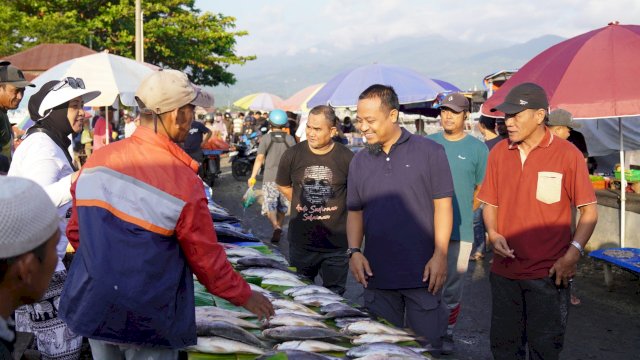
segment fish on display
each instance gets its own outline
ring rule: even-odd
[[[347,351],[346,355],[351,358],[357,358],[375,354],[383,354],[387,356],[408,356],[409,359],[425,359],[427,358],[410,349],[409,348],[393,344],[380,342],[381,343],[374,343],[361,345],[353,348]]]
[[[274,349],[279,350],[299,350],[313,352],[343,352],[348,350],[348,348],[341,346],[329,343],[316,340],[304,340],[302,341],[299,340],[295,341],[290,341],[284,342],[275,346]]]
[[[252,283],[249,283],[249,285],[252,291],[255,291],[260,293],[271,300],[275,299],[278,295],[274,293],[259,286]]]
[[[351,342],[354,344],[364,344],[380,342],[391,343],[395,343],[409,341],[413,341],[416,339],[412,337],[404,335],[379,334],[378,334],[362,334],[352,338]]]
[[[324,316],[316,313],[311,310],[311,312],[307,312],[303,311],[284,308],[277,308],[279,309],[275,309],[275,315],[286,315],[288,314],[308,317],[316,319],[324,319]]]
[[[243,319],[234,317],[216,316],[205,316],[201,317],[196,317],[196,326],[199,324],[205,324],[212,321],[222,321],[247,329],[258,329],[261,327],[256,324]]]
[[[306,286],[295,287],[284,291],[284,295],[288,295],[293,297],[298,296],[312,294],[316,293],[335,294],[335,293],[325,287],[317,285],[304,285]]]
[[[329,359],[334,360],[340,360],[337,358],[316,353],[298,350],[277,350],[275,351],[271,351],[255,359],[256,360],[280,359],[297,360],[325,360]]]
[[[349,324],[342,328],[341,331],[346,334],[384,334],[401,335],[410,336],[410,334],[403,330],[394,328],[372,320],[364,320]]]
[[[263,278],[262,284],[265,285],[271,285],[288,287],[289,286],[300,286],[305,284],[303,281],[295,279],[287,279],[267,278]]]
[[[224,321],[215,320],[205,321],[207,319],[196,322],[196,331],[198,336],[205,337],[217,336],[232,340],[239,341],[243,343],[258,347],[264,347],[264,344],[253,334],[247,331],[242,328]]]
[[[286,271],[272,268],[267,268],[262,267],[258,268],[251,268],[239,271],[243,276],[253,276],[260,277],[264,279],[283,279],[300,280],[299,276],[291,272]]]
[[[346,299],[341,296],[336,294],[316,293],[314,294],[308,294],[304,295],[294,296],[294,300],[296,301],[303,300],[310,298],[321,298],[331,300],[342,301],[346,301]]]
[[[302,316],[293,314],[282,314],[271,317],[266,324],[270,327],[281,326],[309,326],[314,327],[329,328],[326,324],[321,321],[306,316]]]
[[[319,309],[321,313],[327,313],[332,311],[349,309],[353,309],[353,307],[344,303],[343,303],[337,302],[339,303],[334,303],[323,306]]]
[[[252,345],[245,344],[245,343],[220,337],[197,337],[197,345],[188,347],[187,349],[194,351],[206,353],[219,354],[245,353],[262,355],[264,354],[264,350]]]
[[[404,360],[425,359],[430,359],[420,355],[402,355],[394,354],[396,355],[381,354],[377,353],[375,354],[370,354],[363,357],[354,358],[353,360]]]
[[[264,337],[281,341],[316,339],[337,338],[343,336],[339,333],[330,329],[306,326],[282,326],[263,330],[262,334]]]
[[[248,318],[252,318],[258,317],[254,314],[249,312],[245,312],[229,310],[213,306],[195,306],[195,312],[196,318],[200,316],[221,316],[225,317]]]
[[[249,256],[241,258],[237,261],[237,265],[247,268],[257,267],[266,268],[272,268],[287,271],[289,270],[288,267],[277,260],[264,256]]]
[[[237,247],[235,248],[224,249],[227,255],[227,257],[232,256],[240,257],[255,256],[265,256],[264,254],[257,250],[249,247]]]
[[[332,311],[326,313],[325,316],[328,319],[335,318],[356,317],[360,317],[362,321],[363,319],[361,318],[368,318],[369,315],[357,309],[353,308],[342,308],[344,309],[340,309]]]
[[[307,313],[311,315],[317,315],[317,313],[304,305],[289,300],[283,299],[276,299],[272,301],[272,304],[275,308],[280,309],[287,309],[294,310]]]
[[[325,305],[337,302],[339,300],[323,298],[321,297],[307,297],[309,298],[300,299],[299,301],[296,297],[296,301],[300,303],[305,305],[316,306],[325,306]]]
[[[365,320],[367,320],[367,318],[359,317],[338,317],[340,318],[335,318],[334,321],[337,327],[342,328],[352,323],[359,322]]]

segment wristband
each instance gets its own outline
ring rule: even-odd
[[[576,241],[574,239],[570,244],[576,248],[580,253],[581,257],[582,256],[584,255],[584,251],[583,247]]]

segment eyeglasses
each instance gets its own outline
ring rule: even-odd
[[[67,77],[62,80],[56,85],[52,88],[52,91],[56,91],[62,89],[65,85],[69,85],[72,89],[85,89],[85,85],[82,79],[80,78]]]

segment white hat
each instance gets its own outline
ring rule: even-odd
[[[136,91],[135,98],[141,103],[140,106],[145,111],[151,111],[160,114],[177,109],[188,104],[204,107],[211,107],[214,103],[213,97],[195,86],[190,82],[186,74],[178,70],[166,69],[162,69],[148,75],[142,82]]]
[[[67,77],[60,82],[61,87],[57,90],[53,90],[60,86],[57,85],[52,88],[45,96],[40,105],[38,112],[40,116],[44,117],[46,112],[47,111],[78,97],[82,97],[84,104],[99,96],[101,92],[87,89],[77,88],[73,88],[67,84],[63,84],[69,79]]]
[[[36,248],[48,240],[58,228],[59,219],[56,208],[49,197],[41,186],[29,179],[17,177],[0,177],[0,258],[9,258],[26,253]]]

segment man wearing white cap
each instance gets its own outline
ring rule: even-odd
[[[60,237],[56,208],[43,189],[31,180],[14,177],[0,177],[0,238],[0,359],[11,359],[15,337],[14,326],[10,317],[14,310],[24,304],[32,303],[41,299],[48,285],[57,263],[56,246]]]
[[[197,176],[198,164],[176,144],[185,140],[194,117],[195,106],[211,107],[213,103],[211,97],[192,86],[185,73],[174,70],[161,70],[146,77],[135,94],[142,112],[140,124],[131,137],[115,143],[93,154],[84,166],[76,182],[72,185],[73,211],[67,230],[70,241],[77,250],[62,297],[60,315],[73,331],[89,338],[94,359],[177,359],[178,349],[196,344],[193,275],[212,293],[253,312],[262,318],[273,314],[272,304],[263,296],[251,290],[249,286],[227,261],[224,250],[218,243],[209,212],[202,182]]]

